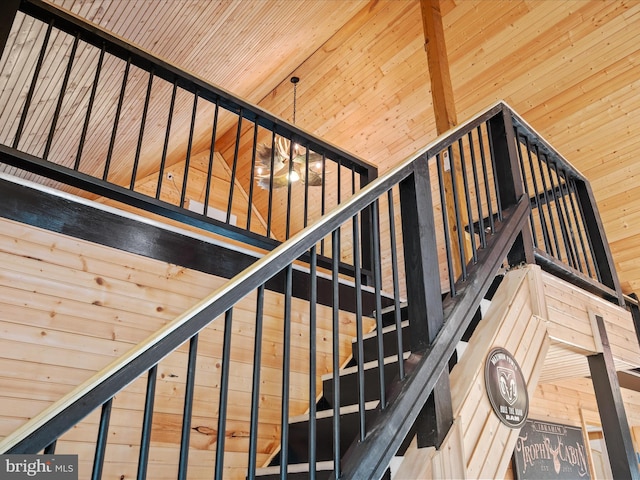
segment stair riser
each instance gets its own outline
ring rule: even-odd
[[[378,357],[377,351],[378,347],[377,345],[378,341],[376,336],[365,339],[363,342],[363,363],[366,363],[370,361],[377,361]],[[383,334],[383,346],[384,356],[387,357],[397,355],[397,342],[397,331],[394,329]],[[403,347],[405,352],[410,351],[410,340],[409,327],[407,326],[401,329]],[[353,361],[350,363],[355,364],[359,358],[357,344],[355,341],[352,345]]]
[[[354,405],[358,404],[358,383],[357,372],[340,376],[340,406]],[[366,402],[380,400],[380,382],[378,368],[373,368],[364,371],[364,396]],[[385,365],[384,371],[385,375],[385,389],[398,375],[398,365],[396,361]],[[331,406],[333,405],[333,394],[334,390],[333,379],[328,379],[323,382],[323,395],[326,402]]]
[[[308,463],[308,443],[309,421],[305,421],[289,424],[289,463]],[[333,417],[316,419],[317,461],[329,461],[333,459],[333,443],[332,439],[333,423]],[[359,417],[358,413],[351,413],[340,416],[340,457],[342,457],[355,438],[359,436]],[[372,422],[378,412],[377,410],[371,410],[365,412],[365,424]]]

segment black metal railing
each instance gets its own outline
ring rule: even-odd
[[[516,139],[518,158],[526,192],[531,202],[530,227],[537,262],[553,273],[561,276],[573,283],[609,299],[613,299],[623,306],[621,287],[614,269],[611,255],[597,211],[594,198],[588,180],[545,141],[520,117],[513,113],[514,134]]]
[[[280,475],[285,478],[289,464],[300,457],[300,451],[290,455],[291,416],[309,411],[308,429],[310,441],[304,447],[314,476],[315,461],[324,459],[320,445],[333,444],[331,458],[336,477],[373,478],[383,470],[404,439],[438,379],[443,379],[451,355],[499,268],[534,256],[526,251],[532,200],[528,200],[521,177],[510,109],[500,103],[396,167],[239,274],[211,296],[121,358],[90,382],[82,386],[2,443],[2,452],[39,452],[56,442],[56,451],[65,452],[74,449],[73,426],[83,425],[88,414],[96,429],[95,461],[84,460],[82,476],[98,478],[116,471],[122,450],[115,449],[110,456],[111,429],[110,420],[121,409],[131,409],[131,404],[119,404],[119,398],[127,398],[128,384],[145,384],[133,464],[140,479],[150,468],[149,452],[158,447],[153,441],[156,390],[165,380],[158,381],[157,368],[162,359],[182,350],[186,374],[179,374],[183,394],[180,432],[174,460],[165,460],[176,467],[179,478],[186,478],[189,469],[214,468],[216,478],[223,478],[231,461],[224,444],[234,441],[226,422],[244,422],[249,433],[242,473],[252,479],[266,460],[259,432],[264,426],[264,395],[270,396],[262,379],[270,368],[263,352],[266,344],[273,344],[273,331],[266,340],[264,330],[273,328],[265,314],[266,282],[284,271],[283,298],[275,303],[280,306],[280,353],[275,360],[282,374],[278,381],[279,439],[271,454],[279,450]],[[391,323],[396,326],[395,355],[404,345],[400,306],[409,298],[409,347],[417,360],[408,373],[402,360],[386,370],[390,352],[378,335],[372,362],[377,371],[372,377],[363,352],[366,333],[372,326],[379,332],[384,329],[381,298],[383,290],[394,297]],[[351,437],[344,437],[343,406],[346,390],[337,373],[345,360],[342,336],[355,335],[356,407],[358,427]],[[245,390],[246,400],[233,388],[239,366],[236,352],[239,328],[233,328],[237,315],[245,315],[248,308],[254,325],[251,387]],[[354,232],[349,246],[354,260],[356,302],[355,313],[348,317],[339,310],[339,252],[344,231]],[[194,392],[206,383],[206,390],[217,397],[215,411],[207,411],[215,433],[215,455],[204,460],[193,453],[194,436],[202,433],[192,420],[203,415]],[[327,310],[317,304],[318,255],[319,241],[332,237],[331,308]],[[295,260],[307,252],[311,263],[308,273],[309,301],[295,309],[292,300],[292,274]],[[360,282],[363,246],[358,233],[364,220],[372,226],[372,287],[363,287]],[[219,374],[199,371],[199,339],[207,338],[211,350],[211,335],[218,335],[219,350],[207,352],[219,360]],[[323,371],[333,371],[328,412],[319,412],[317,382]],[[372,289],[376,298],[374,311],[362,311],[361,293],[364,288]],[[325,337],[331,345],[329,360],[319,352],[318,333],[322,317]],[[322,439],[320,430],[328,414],[330,421],[329,437]],[[354,439],[357,446],[344,464],[342,456]],[[244,402],[250,406],[241,420],[235,405]],[[388,421],[399,428],[381,429],[373,426]],[[301,348],[309,352],[303,366],[298,356]],[[89,414],[99,407],[103,409],[99,419]],[[432,199],[432,184],[437,186]]]
[[[14,17],[12,39],[26,34],[33,39],[33,48],[9,40],[3,54],[0,88],[8,105],[0,113],[0,161],[5,164],[4,170],[30,179],[35,173],[37,180],[85,195],[96,195],[186,223],[265,249],[273,248],[354,194],[378,175],[375,167],[242,100],[127,43],[105,31],[40,0],[21,1],[18,12],[7,11],[3,23]],[[320,256],[330,256],[330,238],[318,244]],[[12,63],[11,56],[20,54],[21,65]],[[14,1],[2,6],[10,11]]]

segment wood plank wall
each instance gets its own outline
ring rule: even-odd
[[[520,365],[527,381],[530,398],[530,418],[584,427],[587,416],[591,425],[599,425],[598,410],[585,356],[595,352],[589,313],[596,312],[605,318],[613,355],[619,370],[640,366],[640,351],[630,315],[627,311],[576,288],[542,271],[535,265],[507,272],[489,308],[470,341],[464,355],[450,374],[455,423],[441,450],[427,449],[418,450],[415,445],[411,446],[398,470],[398,478],[450,478],[450,472],[457,472],[458,478],[514,478],[509,461],[519,432],[503,426],[492,410],[485,390],[483,371],[486,354],[494,346],[502,346],[513,354]],[[640,426],[640,393],[623,389],[623,396],[630,426]],[[582,344],[576,344],[577,332],[581,332]],[[576,358],[580,359],[580,368],[575,368]],[[455,460],[462,459],[462,466]]]
[[[0,436],[5,436],[100,369],[223,284],[224,280],[176,266],[128,254],[2,219],[0,223],[0,369]],[[243,478],[246,474],[251,376],[253,359],[255,294],[242,300],[234,312],[229,418],[226,430],[225,478]],[[193,422],[190,449],[190,476],[204,478],[213,472],[223,322],[218,319],[200,335]],[[154,479],[175,478],[180,434],[187,352],[185,345],[160,363],[159,367],[149,475]],[[266,292],[260,401],[259,464],[265,463],[279,448],[283,296]],[[131,478],[135,476],[146,378],[142,377],[116,396],[105,466],[105,478]],[[302,414],[308,407],[308,304],[293,298],[291,403],[290,415]],[[80,453],[80,478],[87,478],[92,445],[95,440],[98,413],[94,413],[59,441],[59,453]],[[317,385],[320,389],[320,376],[331,371],[331,309],[318,306]],[[355,330],[353,315],[340,313],[341,359],[347,360]]]

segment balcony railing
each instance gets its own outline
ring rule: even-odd
[[[624,305],[621,288],[613,266],[612,258],[590,185],[586,178],[519,116],[512,113],[517,154],[525,191],[531,202],[530,227],[536,261],[547,270],[585,289]]]
[[[6,164],[2,170],[85,196],[118,202],[123,208],[133,207],[157,214],[269,251],[358,191],[378,175],[375,167],[296,127],[136,47],[41,0],[21,1],[18,13],[10,11],[12,2],[4,5],[3,22],[14,17],[11,39],[28,36],[34,47],[10,41],[1,60],[0,88],[6,106],[0,113],[0,162]],[[318,245],[321,259],[331,251],[330,238]]]

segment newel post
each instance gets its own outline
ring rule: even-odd
[[[0,3],[0,58],[4,52],[13,23],[20,4],[20,0],[3,0]]]
[[[516,204],[525,192],[523,183],[523,179],[518,160],[515,137],[511,113],[507,106],[503,105],[502,111],[490,119],[488,125],[489,139],[493,162],[494,174],[496,179],[501,209],[505,209]],[[533,244],[530,224],[528,222],[523,228],[508,256],[509,265],[517,265],[523,263],[534,263]]]
[[[443,325],[444,317],[442,302],[437,249],[428,164],[428,158],[424,156],[414,163],[414,173],[400,183],[400,195],[408,305],[408,316],[410,320],[411,351],[418,354],[425,351],[432,343]],[[453,421],[448,369],[445,366],[431,395],[417,421],[418,447],[434,446],[440,447]]]

